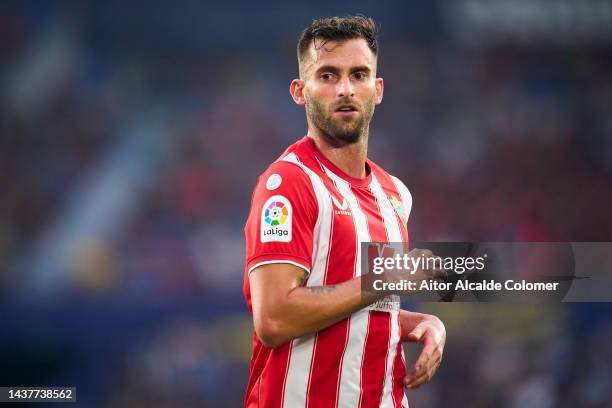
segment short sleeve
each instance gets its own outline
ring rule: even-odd
[[[289,263],[300,267],[310,273],[312,263],[313,241],[313,233],[318,215],[318,205],[309,176],[296,164],[288,162],[280,161],[272,164],[259,178],[253,193],[250,211],[245,227],[246,247],[246,268],[249,273],[259,266],[272,263]]]

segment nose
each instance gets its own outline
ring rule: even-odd
[[[343,77],[338,81],[337,90],[337,96],[341,98],[348,97],[353,97],[354,95],[354,91],[349,77]]]

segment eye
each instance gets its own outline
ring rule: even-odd
[[[331,80],[335,77],[334,76],[332,73],[326,72],[327,73],[322,73],[320,77],[322,80],[327,81]]]
[[[363,80],[367,78],[367,74],[366,73],[362,71],[358,71],[353,74],[353,77],[358,80]]]

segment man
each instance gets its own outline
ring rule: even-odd
[[[412,202],[411,195],[403,183],[366,158],[369,124],[375,108],[383,98],[383,79],[376,77],[377,55],[376,26],[372,19],[361,16],[315,20],[302,34],[298,44],[299,79],[291,81],[290,92],[294,101],[305,108],[309,134],[290,147],[260,177],[253,194],[251,210],[245,229],[247,246],[244,293],[254,321],[253,353],[245,403],[247,407],[408,407],[403,387],[415,388],[427,382],[439,366],[445,341],[445,329],[440,320],[434,316],[399,310],[398,297],[387,298],[361,289],[360,242],[408,242],[407,221]],[[403,341],[422,342],[423,348],[410,375],[406,375],[402,346]]]

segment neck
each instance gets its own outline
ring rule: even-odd
[[[319,130],[309,127],[308,136],[312,138],[322,154],[341,170],[353,178],[362,179],[367,176],[366,171],[368,132],[367,128],[358,142],[347,144],[333,145],[329,143]]]

